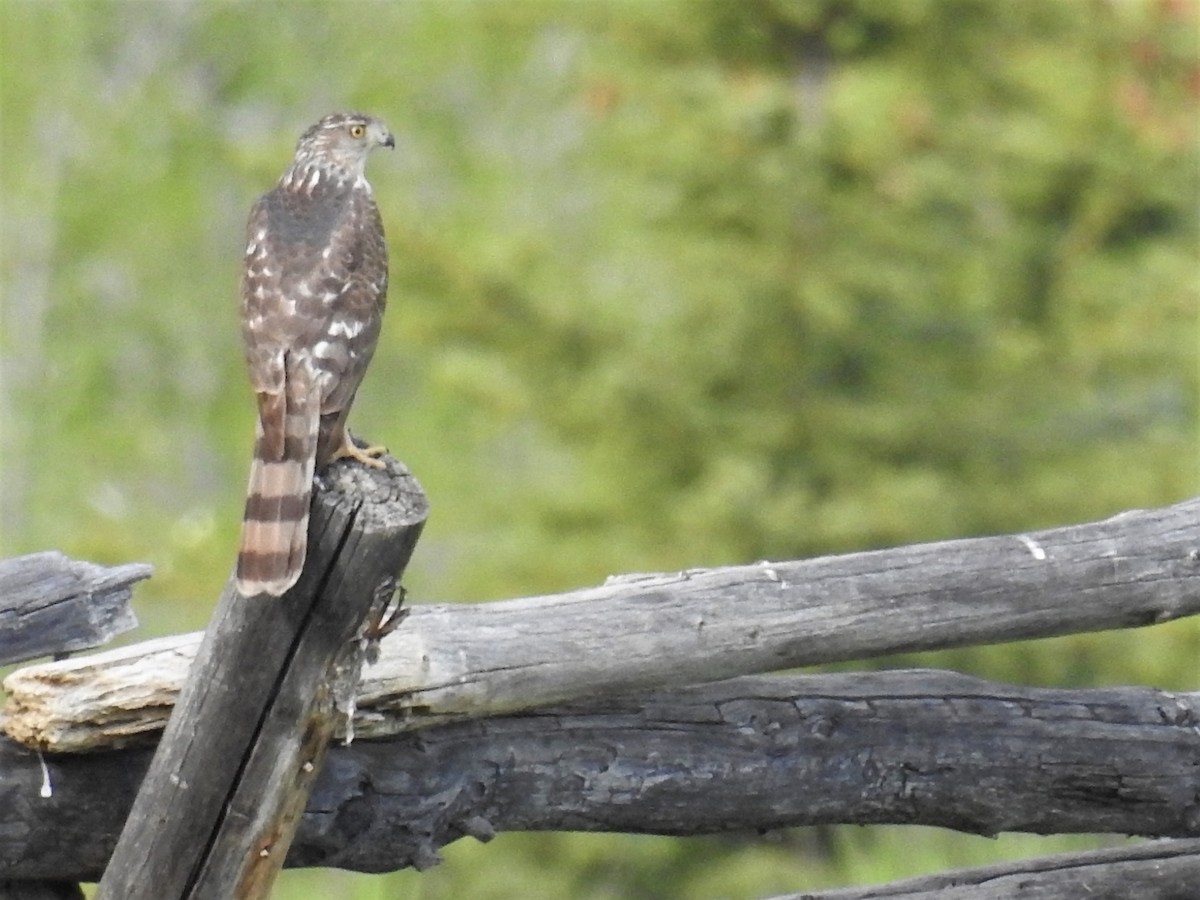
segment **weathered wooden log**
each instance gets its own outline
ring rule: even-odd
[[[1125,513],[1103,521],[1028,534],[959,540],[817,559],[611,579],[608,585],[552,596],[473,605],[415,606],[404,627],[383,641],[381,661],[367,672],[356,730],[362,736],[572,701],[600,694],[694,683],[770,670],[898,653],[1153,624],[1200,612],[1200,499],[1160,509]],[[184,636],[64,662],[27,667],[11,674],[4,684],[10,695],[5,731],[30,745],[62,751],[113,745],[162,726],[194,650],[196,637]]]
[[[332,748],[288,856],[288,866],[334,866],[370,873],[433,865],[440,847],[467,834],[484,840],[495,832],[565,830],[682,834],[741,832],[815,824],[921,824],[973,832],[1100,832],[1200,838],[1200,697],[1138,688],[1063,690],[995,684],[952,673],[917,670],[863,674],[751,677],[678,690],[592,700],[588,705],[459,723]],[[0,807],[12,811],[0,834],[0,878],[95,877],[103,867],[150,752],[141,750],[46,757],[51,798],[40,798],[41,762],[36,752],[0,740]]]
[[[137,627],[137,621],[129,605],[133,584],[150,576],[152,572],[150,565],[135,563],[109,568],[85,561],[73,560],[56,551],[47,551],[0,561],[0,665],[56,654],[102,646],[116,636]]]
[[[79,885],[71,882],[53,881],[48,880],[37,882],[16,882],[0,881],[0,900],[84,900],[84,894]]]
[[[1200,892],[1200,840],[1170,840],[1117,848],[1056,855],[971,869],[960,869],[876,886],[800,893],[778,896],[770,900],[942,900],[1118,900],[1194,900]]]
[[[395,582],[410,556],[429,509],[419,486],[403,466],[390,459],[386,471],[348,463],[335,464],[317,479],[310,522],[308,558],[299,583],[282,598],[242,598],[230,584],[224,593],[102,879],[98,896],[110,900],[164,900],[265,897],[283,861],[337,721],[350,713],[366,648],[364,631],[395,593]]]

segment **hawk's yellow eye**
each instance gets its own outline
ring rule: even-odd
[[[358,139],[363,137],[365,133],[365,126],[357,123],[349,126],[348,130],[351,137]]]

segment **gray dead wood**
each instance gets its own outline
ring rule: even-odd
[[[335,725],[351,708],[365,649],[364,623],[393,597],[395,581],[407,563],[428,512],[420,487],[403,466],[390,459],[386,472],[347,462],[335,464],[317,479],[310,524],[308,558],[299,583],[282,598],[242,598],[230,585],[225,591],[100,884],[99,897],[109,900],[191,900],[265,897],[282,864]]]
[[[1200,894],[1200,840],[1169,840],[1111,849],[1057,855],[978,868],[957,870],[870,887],[798,893],[772,898],[775,900],[971,900],[1148,900],[1195,900]]]
[[[496,832],[566,830],[696,835],[844,823],[922,824],[988,834],[1006,831],[1045,833],[1092,832],[1184,837],[1200,837],[1200,698],[1140,688],[1069,690],[1017,687],[946,672],[916,670],[862,674],[753,677],[637,696],[597,698],[586,705],[448,725],[332,748],[288,856],[290,866],[332,866],[374,873],[435,864],[440,847],[467,834],[485,840]],[[147,750],[47,756],[52,799],[37,796],[42,777],[37,752],[0,740],[0,808],[14,811],[0,833],[0,877],[95,877],[103,866],[149,755]]]
[[[137,621],[129,605],[132,585],[150,576],[153,569],[147,564],[128,564],[109,568],[85,561],[71,560],[55,550],[0,560],[0,665],[55,654],[102,646],[116,636],[137,627]]]
[[[899,653],[1154,624],[1200,612],[1200,499],[1160,509],[1130,512],[1099,522],[1018,535],[967,539],[810,560],[615,578],[604,586],[557,595],[474,605],[417,605],[403,627],[384,641],[381,662],[366,674],[356,729],[362,736],[573,701],[592,695],[702,682],[751,673]],[[7,733],[30,746],[70,750],[112,745],[162,726],[195,647],[195,637],[185,636],[77,660],[27,667],[9,675]]]
[[[688,835],[824,824],[924,824],[971,832],[1105,832],[1200,837],[1200,698],[1142,689],[1071,691],[1012,687],[949,673],[920,672],[748,678],[630,698],[595,698],[585,706],[456,724],[381,741],[358,741],[332,762],[309,810],[324,809],[319,839],[296,841],[296,862],[380,871],[435,862],[437,846],[458,836],[517,830],[591,831]]]

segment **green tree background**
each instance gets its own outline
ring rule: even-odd
[[[0,554],[51,548],[103,562],[151,561],[157,574],[137,595],[142,637],[201,627],[231,568],[252,436],[252,409],[237,342],[236,289],[247,208],[281,173],[298,132],[331,108],[358,107],[387,119],[400,146],[369,166],[393,249],[391,304],[382,343],[357,404],[356,429],[411,464],[435,510],[407,579],[416,602],[491,599],[568,589],[617,573],[786,558],[1083,521],[1196,494],[1199,15],[1195,0],[799,0],[469,3],[3,2],[0,6],[0,194],[3,200],[3,365],[0,369]],[[325,871],[286,874],[278,897],[746,898],[1096,844],[1098,840],[1009,836],[993,841],[934,831],[876,828],[796,831],[766,839],[505,834],[487,847],[460,841],[435,871],[372,877]],[[1188,622],[1153,629],[918,657],[990,677],[1071,685],[1138,682],[1194,690],[1200,628]]]

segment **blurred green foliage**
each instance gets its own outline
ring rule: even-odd
[[[1077,522],[1197,493],[1197,116],[1200,94],[1197,5],[1189,0],[901,0],[715,0],[589,3],[130,3],[5,1],[0,7],[0,193],[3,198],[0,553],[52,548],[103,562],[152,561],[157,576],[138,593],[144,636],[201,626],[231,567],[253,426],[238,342],[236,291],[246,210],[283,170],[298,132],[329,109],[354,106],[386,118],[400,143],[369,167],[392,245],[392,302],[382,344],[357,404],[357,429],[407,461],[425,484],[435,510],[407,580],[416,600],[487,599],[566,589],[621,572],[785,558]],[[279,897],[750,897],[1080,845],[1013,835],[995,843],[941,832],[874,830],[786,834],[779,841],[506,835],[490,846],[456,844],[436,871],[373,877],[311,872],[286,875]],[[921,657],[994,677],[1073,684],[1140,681],[1195,689],[1196,625]]]

